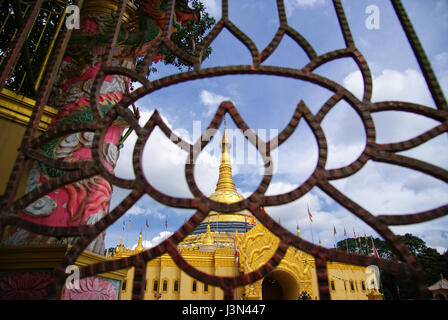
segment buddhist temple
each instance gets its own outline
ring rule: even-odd
[[[246,211],[232,213],[212,212],[178,247],[183,257],[193,266],[206,273],[223,276],[235,276],[255,270],[264,264],[273,254],[279,242],[278,238]],[[290,247],[278,267],[264,279],[235,290],[235,299],[254,300],[277,300],[281,299],[294,300],[304,297],[319,300],[314,258],[310,255]],[[169,255],[165,254],[147,263],[146,275],[145,299],[190,300],[219,300],[224,298],[222,289],[205,284],[189,276],[178,267]],[[332,299],[341,300],[355,300],[382,299],[382,295],[378,290],[379,283],[373,269],[357,266],[329,262],[328,267],[331,295]],[[215,192],[208,197],[220,202],[233,203],[245,199],[237,190],[233,179],[229,151],[231,146],[225,130],[221,141],[222,149],[219,176]],[[142,237],[140,232],[137,247],[133,250],[124,247],[120,240],[111,259],[126,257],[143,252]],[[130,269],[125,280],[127,284],[120,294],[123,299],[129,299],[134,270]],[[297,227],[297,234],[300,238],[300,231]]]

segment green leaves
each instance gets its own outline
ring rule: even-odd
[[[203,3],[197,0],[193,0],[190,5],[196,11],[200,13],[200,19],[198,23],[194,23],[193,21],[188,22],[178,31],[171,35],[171,40],[183,51],[191,55],[195,55],[198,44],[202,41],[208,31],[217,21],[206,12]],[[189,70],[193,67],[170,52],[165,55],[164,62],[166,64],[171,64],[178,67],[182,72],[186,66]],[[208,46],[204,51],[202,58],[204,61],[212,52],[212,48]]]

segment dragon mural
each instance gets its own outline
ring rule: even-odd
[[[97,10],[106,3],[114,3],[114,1],[85,1],[80,16],[80,29],[74,30],[56,79],[50,99],[49,104],[58,109],[58,114],[53,120],[49,129],[63,125],[88,123],[95,120],[90,107],[90,97],[92,85],[101,66],[103,55],[110,41],[111,33],[114,29],[114,16]],[[61,227],[76,226],[95,223],[108,213],[112,190],[111,184],[101,176],[97,175],[90,178],[75,182],[59,188],[30,204],[20,215],[23,219],[43,225]],[[127,23],[122,23],[113,52],[111,65],[131,68],[136,66],[139,57],[144,56],[152,43],[161,35],[167,10],[167,0],[140,0],[127,3],[135,11]],[[92,158],[91,149],[94,133],[90,132],[68,134],[61,138],[55,139],[42,146],[41,151],[46,155],[54,159],[70,162],[74,162]],[[99,108],[103,115],[129,91],[130,79],[121,75],[108,75],[99,93]],[[16,245],[72,243],[74,238],[60,239],[32,233],[18,227],[8,226],[4,232],[2,241],[3,245]],[[105,165],[109,171],[113,172],[119,153],[119,146],[124,131],[128,125],[123,118],[117,118],[107,132],[104,141],[104,158],[108,161]],[[62,176],[66,171],[53,168],[36,161],[33,165],[27,182],[26,193],[54,178]],[[200,11],[189,8],[187,0],[177,0],[175,4],[175,14],[171,32],[175,33],[188,24],[200,22]],[[90,244],[87,250],[102,254],[104,250],[104,232]],[[153,63],[162,60],[167,52],[163,50],[154,56]],[[138,118],[138,109],[134,109],[134,116]]]

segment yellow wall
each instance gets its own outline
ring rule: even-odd
[[[2,118],[0,118],[0,150],[2,150],[0,160],[0,194],[4,193],[13,167],[17,157],[19,148],[25,131],[25,127],[15,122]],[[25,188],[25,184],[23,182],[20,187],[19,194],[23,194]],[[29,165],[26,170],[29,171],[30,167]]]
[[[328,269],[328,277],[330,284],[330,292],[332,300],[368,300],[367,294],[369,294],[370,280],[372,280],[371,273],[364,267],[339,263],[328,263],[327,267]],[[334,291],[331,286],[331,281],[334,281]],[[350,282],[354,283],[352,288]],[[364,289],[362,284],[364,280]],[[377,285],[375,279],[375,285]]]
[[[157,300],[160,293],[160,300],[222,300],[225,294],[221,288],[208,285],[208,291],[205,290],[205,284],[191,277],[179,268],[169,256],[165,254],[151,261],[147,264],[146,277],[146,287],[144,296],[145,300]],[[197,252],[184,254],[184,258],[199,270],[212,275],[229,276],[235,276],[236,272],[234,263],[231,257],[225,257],[209,252]],[[126,291],[122,291],[122,299],[130,299],[132,296],[132,290],[133,268],[128,271]],[[238,297],[241,297],[243,290],[241,287],[236,290]],[[163,291],[163,281],[167,281],[167,290]],[[154,291],[154,280],[158,281],[157,291]],[[178,283],[178,290],[174,291],[174,284],[177,279]],[[193,281],[196,281],[196,291],[193,291]]]
[[[17,157],[19,148],[35,103],[32,99],[18,95],[8,90],[4,89],[0,93],[0,148],[1,152],[0,161],[0,194],[4,193],[13,167]],[[57,114],[57,110],[46,105],[41,120],[38,126],[38,134],[46,130],[52,118]],[[22,195],[25,189],[26,179],[32,163],[28,162],[24,173],[24,177],[21,181],[17,195]]]

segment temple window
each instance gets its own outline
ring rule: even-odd
[[[350,287],[351,291],[355,291],[354,283],[353,280],[350,280]]]
[[[153,283],[153,292],[157,292],[158,290],[158,280],[154,280]]]
[[[162,285],[162,292],[167,292],[168,288],[168,282],[167,280],[163,280]]]
[[[334,280],[331,280],[330,282],[330,286],[332,291],[335,291],[335,284]]]
[[[179,290],[179,282],[178,280],[174,280],[173,290],[174,292],[178,292]]]
[[[197,282],[198,281],[194,280],[192,282],[192,292],[195,293],[197,292]]]

